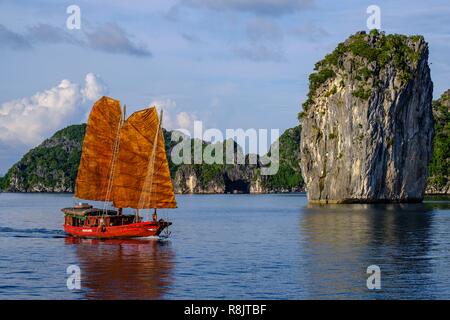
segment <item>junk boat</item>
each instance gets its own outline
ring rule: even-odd
[[[90,204],[81,202],[73,207],[61,209],[65,216],[64,227],[65,232],[75,237],[98,238],[104,239],[113,238],[128,238],[158,236],[173,223],[157,218],[157,209],[177,207],[166,154],[164,138],[161,125],[162,111],[160,118],[155,107],[148,108],[135,112],[126,120],[125,105],[123,111],[119,101],[108,97],[102,97],[94,105],[89,116],[82,149],[82,153],[75,186],[75,197],[79,199],[104,202],[102,208],[95,208]],[[151,220],[147,221],[141,216],[145,210],[153,211]],[[134,214],[124,214],[124,208],[134,208]],[[111,204],[115,209],[106,209]]]

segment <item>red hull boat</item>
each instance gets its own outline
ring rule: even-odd
[[[116,226],[101,228],[103,227],[88,227],[90,226],[77,227],[66,225],[64,227],[65,232],[71,235],[76,237],[109,239],[114,238],[127,238],[144,237],[159,236],[164,228],[172,223],[164,221],[165,225],[161,225],[161,222],[141,222],[122,226]]]
[[[130,238],[158,236],[172,223],[161,219],[157,220],[156,209],[177,207],[167,159],[163,131],[161,127],[162,111],[159,119],[155,106],[135,112],[126,120],[125,106],[122,110],[119,100],[103,97],[94,104],[90,113],[85,134],[75,188],[75,197],[80,199],[105,202],[103,209],[94,208],[86,203],[80,203],[74,207],[61,209],[65,216],[64,229],[68,234],[78,237],[107,239],[116,238]],[[138,211],[147,209],[154,210],[152,221],[144,221]],[[135,209],[135,215],[122,215],[123,208]],[[110,205],[118,209],[106,210]]]
[[[143,221],[142,217],[131,215],[121,215],[118,211],[97,209],[87,204],[80,204],[72,208],[67,208],[61,209],[65,216],[64,231],[69,234],[76,237],[108,239],[117,238],[129,238],[142,237],[159,236],[163,230],[173,224],[162,219],[158,221]]]

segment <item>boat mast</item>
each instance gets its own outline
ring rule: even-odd
[[[113,147],[113,151],[109,173],[108,183],[106,195],[105,200],[103,203],[103,215],[104,217],[107,213],[107,208],[106,210],[107,202],[113,200],[111,199],[110,199],[112,191],[113,185],[114,173],[115,169],[120,146],[120,134],[121,128],[123,124],[124,119],[120,119],[117,130]],[[120,105],[119,103],[119,107],[120,109]]]
[[[124,123],[126,118],[126,104],[124,104],[122,117],[121,121],[121,125],[122,127]],[[117,214],[122,216],[123,208],[118,208]]]
[[[127,117],[127,105],[125,104],[124,103],[123,108],[122,118],[120,122],[120,126],[122,127],[125,122],[125,120]],[[117,208],[117,215],[121,216],[123,211],[123,208]]]
[[[162,126],[163,114],[163,108],[161,107],[159,123],[158,131],[161,130]],[[153,220],[157,220],[157,209],[155,206],[153,216]],[[164,132],[163,134],[163,142],[164,140]],[[156,144],[156,141],[155,142]]]

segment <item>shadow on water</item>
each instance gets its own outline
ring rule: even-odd
[[[68,237],[64,240],[67,246],[73,246],[81,272],[82,287],[85,292],[85,298],[90,299],[162,299],[168,290],[172,282],[172,273],[174,265],[174,255],[170,241],[163,241],[155,239],[147,240],[140,239],[116,240],[93,240]]]
[[[304,236],[305,258],[303,266],[308,272],[309,276],[306,282],[307,289],[312,298],[406,298],[410,296],[420,298],[422,294],[428,297],[433,297],[432,268],[430,254],[430,249],[433,245],[430,233],[433,217],[432,209],[429,204],[371,204],[313,205],[309,204],[303,210],[300,222],[301,231]],[[372,291],[367,289],[366,282],[369,275],[366,273],[367,267],[374,264],[381,268],[382,290]]]

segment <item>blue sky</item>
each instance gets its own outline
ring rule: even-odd
[[[373,3],[381,8],[381,29],[387,33],[422,34],[429,43],[432,75],[435,98],[450,87],[450,5],[448,0],[420,1],[346,1],[294,0],[207,0],[95,1],[8,1],[0,0],[0,175],[26,151],[65,125],[83,122],[96,95],[107,94],[125,103],[129,113],[153,103],[159,104],[167,110],[166,125],[170,128],[189,127],[194,120],[202,120],[206,128],[278,128],[282,131],[297,124],[297,114],[307,93],[308,77],[315,63],[350,35],[360,30],[366,30],[367,7]],[[66,29],[66,8],[73,3],[81,8],[81,30]]]

